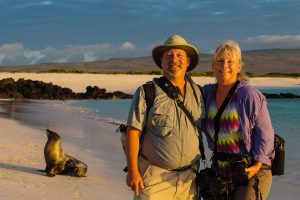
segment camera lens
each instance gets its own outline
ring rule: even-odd
[[[234,172],[232,177],[235,184],[241,186],[247,186],[249,183],[249,181],[247,173],[245,172],[246,164],[243,162],[237,162],[235,168]]]

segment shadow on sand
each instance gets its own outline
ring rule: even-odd
[[[41,175],[46,176],[45,172],[44,171],[44,170],[37,168],[28,167],[19,165],[10,164],[4,163],[0,163],[0,168],[11,170],[22,172],[29,173],[36,175]]]

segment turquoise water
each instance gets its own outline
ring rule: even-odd
[[[118,123],[124,123],[125,122],[128,115],[129,108],[131,103],[131,99],[127,99],[123,100],[89,100],[73,101],[66,104],[69,106],[78,107],[87,112],[87,115],[91,118],[103,120],[106,120]]]
[[[263,92],[266,93],[292,93],[298,95],[300,95],[300,87],[294,87],[290,88],[282,87],[271,87],[273,88],[267,87],[259,87],[258,89]]]
[[[88,110],[90,116],[96,119],[100,119],[125,122],[127,118],[128,113],[131,101],[131,99],[127,99],[125,100],[90,100],[76,101],[70,102],[66,105],[77,107]],[[275,128],[279,122],[280,126],[277,127],[281,133],[287,130],[281,130],[284,123],[292,116],[295,116],[290,120],[296,124],[296,120],[297,118],[300,126],[300,121],[296,114],[300,115],[299,109],[300,109],[299,99],[268,99],[268,108],[272,118]],[[269,93],[291,93],[295,94],[300,95],[300,87],[295,88],[259,88],[262,92]]]

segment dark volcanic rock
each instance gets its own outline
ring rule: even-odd
[[[120,91],[116,91],[112,93],[106,93],[106,89],[104,88],[100,88],[96,86],[92,87],[93,86],[88,86],[86,89],[86,93],[78,93],[78,98],[81,99],[125,99],[132,98],[132,95],[130,95]]]
[[[263,94],[267,99],[270,98],[282,99],[291,98],[300,98],[300,95],[296,95],[291,93],[282,93],[278,94],[270,93],[263,93]]]
[[[45,83],[40,81],[36,81],[20,79],[19,80],[15,82],[12,78],[10,78],[6,79],[0,80],[0,97],[3,98],[27,99],[56,99],[60,100],[69,99],[76,99],[77,95],[71,89],[65,88],[59,87],[61,86],[54,85],[51,83]]]
[[[132,98],[132,95],[130,95],[120,91],[116,91],[112,93],[107,93],[106,98],[109,99],[125,99]]]
[[[51,83],[45,83],[41,81],[36,81],[20,79],[16,82],[11,78],[10,78],[0,80],[0,98],[28,99],[45,99],[56,100],[79,99],[117,99],[132,98],[132,95],[127,94],[119,91],[111,93],[106,93],[106,89],[102,89],[96,86],[93,87],[89,85],[86,89],[86,93],[74,93],[71,89],[58,86]]]
[[[83,94],[83,98],[86,99],[100,99],[105,97],[106,93],[106,89],[102,89],[97,86],[91,87],[93,86],[90,86],[86,87],[86,93]]]

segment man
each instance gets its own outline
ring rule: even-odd
[[[200,153],[199,148],[198,129],[201,124],[201,119],[203,115],[203,101],[200,90],[197,85],[187,78],[186,72],[195,68],[198,62],[199,57],[197,49],[192,45],[187,43],[184,38],[178,35],[173,35],[166,40],[164,44],[154,48],[152,52],[152,56],[155,62],[163,71],[163,76],[174,86],[179,88],[179,97],[194,120],[195,124],[189,119],[183,110],[179,107],[178,102],[168,96],[157,81],[153,80],[155,97],[151,108],[148,114],[143,87],[139,87],[134,95],[127,123],[128,127],[126,138],[126,154],[128,170],[127,179],[127,184],[134,192],[137,198],[144,200],[149,199],[153,200],[190,199],[196,199],[196,187],[195,180],[196,172],[199,166]],[[140,136],[143,135],[142,143],[140,145]],[[141,154],[138,153],[141,145]]]

